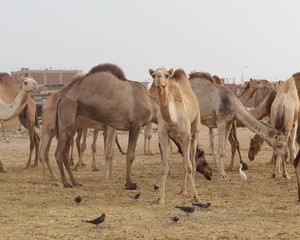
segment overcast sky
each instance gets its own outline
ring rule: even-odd
[[[1,5],[0,12],[0,72],[18,71],[22,66],[32,69],[43,69],[52,67],[54,69],[80,69],[86,72],[94,66],[100,63],[114,63],[121,67],[128,79],[139,81],[151,80],[148,68],[157,68],[163,66],[167,68],[182,68],[188,73],[193,70],[209,72],[225,78],[235,77],[235,81],[239,83],[243,74],[246,81],[249,77],[258,78],[266,78],[272,81],[285,79],[294,73],[300,71],[300,0],[156,0],[90,0],[86,1],[72,0],[53,0],[49,1],[37,0],[0,0]]]

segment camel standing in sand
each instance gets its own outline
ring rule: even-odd
[[[291,162],[296,158],[296,152],[295,143],[298,124],[299,106],[299,99],[296,87],[293,76],[286,81],[282,82],[275,98],[271,107],[271,112],[270,117],[271,125],[279,131],[283,132],[284,136],[288,139],[288,144]],[[281,156],[282,161],[283,173],[283,177],[289,178],[285,166],[285,162],[288,155],[279,156],[273,152],[273,156],[275,154],[277,158],[274,164],[274,168],[273,177],[275,178],[279,170],[276,166]]]
[[[136,189],[137,185],[131,181],[131,167],[133,162],[136,145],[142,127],[150,121],[156,121],[156,114],[154,114],[157,105],[145,87],[141,84],[137,82],[127,80],[124,75],[121,69],[114,65],[110,64],[103,64],[94,67],[90,71],[83,79],[73,85],[59,103],[57,110],[57,122],[59,131],[58,136],[57,161],[64,187],[69,187],[81,185],[75,179],[69,165],[69,152],[71,140],[76,130],[76,116],[83,116],[101,122],[114,128],[115,129],[129,131],[129,139],[126,160],[127,158],[126,185],[126,189]],[[68,183],[64,173],[63,164],[68,172],[72,185]]]
[[[29,77],[23,78],[19,89],[15,95],[15,92],[17,85],[10,77],[7,73],[2,73],[0,76],[0,121],[6,121],[11,119],[18,115],[22,111],[26,105],[30,96],[30,93],[38,88],[36,81]],[[6,169],[0,159],[0,171],[6,172]]]
[[[49,161],[49,151],[53,137],[57,136],[58,130],[56,125],[57,109],[59,103],[63,97],[72,87],[74,85],[81,81],[85,75],[83,74],[78,74],[73,77],[72,82],[68,85],[56,92],[51,95],[47,100],[43,106],[43,119],[42,136],[40,149],[39,154],[39,158],[42,164],[44,180],[46,178],[45,167],[45,162],[46,164],[52,180],[56,180],[56,178]],[[111,133],[106,137],[107,146],[105,146],[105,163],[111,162],[113,155],[113,150],[114,134],[115,130],[108,127],[101,123],[85,118],[79,115],[77,119],[78,123],[78,127],[86,128],[86,126],[91,126],[92,122],[94,127],[97,125],[98,127],[101,126],[101,129],[104,130],[109,128]],[[111,176],[111,164],[107,164],[107,167],[105,175],[107,180],[109,181]],[[95,159],[93,155],[93,162],[92,169],[96,170],[95,169]],[[82,162],[78,162],[76,166],[80,166]],[[82,158],[82,154],[80,154]]]
[[[181,193],[186,193],[186,185],[187,177],[191,184],[193,200],[199,201],[200,200],[195,186],[194,177],[196,167],[194,155],[195,156],[197,141],[199,140],[200,122],[200,110],[196,95],[194,93],[191,87],[187,76],[183,70],[179,69],[175,71],[171,68],[168,72],[165,68],[160,68],[155,71],[150,68],[149,72],[153,79],[155,87],[158,89],[158,94],[160,110],[157,117],[158,123],[158,134],[162,157],[163,167],[163,172],[160,190],[156,202],[159,203],[164,203],[166,181],[169,170],[168,153],[168,147],[169,135],[174,138],[179,138],[182,144],[185,174],[184,181],[182,186]]]
[[[219,140],[218,149],[218,165],[220,173],[223,179],[228,179],[224,169],[224,163],[226,147],[226,144],[233,121],[238,120],[242,122],[249,130],[263,137],[268,144],[273,147],[273,150],[279,155],[286,155],[287,151],[286,147],[287,143],[284,135],[269,125],[258,121],[247,111],[245,107],[229,89],[223,86],[215,84],[215,82],[209,73],[190,73],[190,80],[192,87],[198,98],[201,109],[205,107],[206,111],[201,112],[201,118],[202,124],[212,128],[218,128],[218,136]]]
[[[269,85],[269,81],[262,79],[264,80],[252,79],[250,77],[250,80],[247,84],[244,91],[243,92],[238,98],[243,105],[245,105],[250,99],[254,97],[258,89],[265,87]],[[231,145],[231,159],[230,164],[228,167],[229,171],[233,169],[234,161],[235,154],[237,149],[239,150],[239,143],[237,139],[236,132],[236,126],[231,126],[233,127],[230,133],[229,137],[229,141]],[[213,137],[213,128],[209,128],[209,152],[212,153],[214,158],[215,158],[214,146]],[[243,166],[243,169],[248,169],[247,165],[246,163],[242,161],[241,156],[240,157],[240,162]],[[222,83],[217,76],[213,76],[213,78],[217,84],[218,84]],[[206,107],[200,111],[206,111]],[[220,84],[223,85],[225,84]]]

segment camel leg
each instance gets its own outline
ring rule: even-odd
[[[78,128],[78,134],[76,140],[76,144],[78,152],[79,159],[75,166],[75,170],[78,171],[78,169],[82,166],[84,166],[83,161],[83,155],[86,149],[87,134],[88,130],[87,128]],[[82,137],[82,142],[80,146],[81,135]]]
[[[0,159],[0,172],[2,172],[6,173],[7,171],[6,167],[4,165]]]
[[[155,203],[159,204],[163,204],[165,201],[165,192],[166,182],[169,171],[169,164],[168,157],[169,153],[168,148],[168,143],[169,139],[167,131],[164,129],[159,128],[158,130],[159,144],[161,153],[163,168],[161,181],[161,185],[159,190],[158,195],[155,201]]]
[[[70,159],[69,157],[70,161],[70,166],[74,166],[74,137],[71,141],[70,152]]]
[[[118,132],[114,129],[108,126],[107,133],[105,148],[104,154],[105,156],[105,177],[104,181],[110,182],[111,180],[112,182],[112,167],[114,152],[114,144],[117,133]]]
[[[42,166],[43,177],[45,181],[46,178],[45,163],[47,164],[47,167],[50,174],[51,179],[55,181],[57,180],[50,164],[49,157],[49,151],[51,143],[53,136],[51,138],[47,133],[43,133],[42,137],[41,144],[39,151],[39,159]]]
[[[292,163],[293,161],[296,157],[296,139],[298,124],[298,122],[296,122],[290,132],[290,135],[288,141],[289,152],[290,162]]]
[[[273,153],[272,157],[271,162],[273,158],[274,159],[276,160],[273,160],[273,164],[274,164],[273,168],[273,172],[272,177],[275,178],[277,177],[278,173],[280,173],[280,161],[281,159],[279,155],[276,155],[273,151]]]
[[[35,154],[35,158],[34,162],[33,167],[38,167],[38,157],[40,142],[40,138],[39,136],[35,131],[34,129],[34,138]]]
[[[30,149],[28,161],[25,168],[27,169],[27,168],[31,167],[31,163],[32,153],[34,149],[34,135],[32,131],[32,127],[31,129],[28,129],[29,133],[30,145]]]
[[[100,130],[94,130],[93,139],[92,146],[91,146],[93,157],[92,167],[92,171],[99,171],[99,170],[96,165],[96,152],[97,148],[96,147],[98,146],[96,146],[98,135]]]
[[[63,151],[63,162],[65,167],[67,171],[71,181],[74,187],[75,186],[82,186],[82,184],[77,182],[74,177],[73,173],[70,167],[69,160],[69,156],[70,144],[72,140],[70,140],[74,137],[69,135],[67,137],[67,143],[65,149]]]
[[[131,169],[135,156],[135,151],[137,143],[138,138],[141,130],[141,126],[136,126],[136,127],[132,129],[129,133],[128,147],[127,152],[126,158],[127,162],[126,179],[126,189],[132,190],[137,189],[137,185],[131,181]]]
[[[297,155],[293,162],[293,163],[295,170],[297,180],[298,192],[298,202],[300,202],[300,150],[299,150]]]
[[[226,149],[226,145],[230,131],[232,125],[225,122],[222,122],[218,124],[219,142],[218,150],[219,164],[219,171],[222,178],[222,179],[227,180],[230,178],[226,175],[224,168],[224,164]]]
[[[152,136],[152,127],[153,123],[151,122],[150,122],[146,125],[144,135],[144,154],[147,155],[153,155],[153,154],[150,148],[150,143]]]

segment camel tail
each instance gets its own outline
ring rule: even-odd
[[[124,155],[127,153],[123,151],[119,143],[118,139],[118,135],[116,135],[116,137],[115,142],[121,154]]]

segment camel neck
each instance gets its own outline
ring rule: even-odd
[[[3,102],[0,98],[0,119],[6,121],[11,119],[18,115],[22,110],[25,107],[27,98],[28,97],[28,93],[24,92],[25,91],[20,90],[15,99],[10,103],[7,103]]]
[[[238,107],[237,105],[236,119],[242,122],[242,124],[248,128],[249,130],[263,138],[263,139],[271,145],[272,145],[272,134],[275,130],[269,125],[259,121],[252,116],[246,109],[239,100],[237,102]]]
[[[165,122],[171,122],[171,117],[169,103],[169,91],[167,86],[165,87],[158,86],[158,93],[159,101],[160,111],[163,118]]]
[[[256,91],[256,90],[250,88],[246,88],[245,90],[238,98],[243,105],[245,105],[254,95]]]

